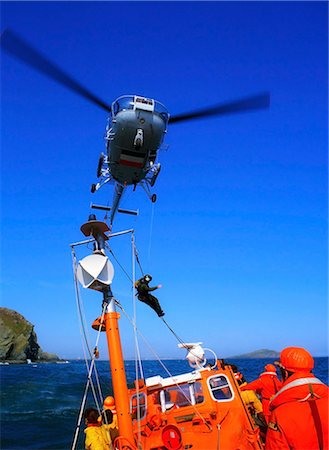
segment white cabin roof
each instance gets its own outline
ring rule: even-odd
[[[172,377],[164,378],[160,376],[155,376],[147,378],[146,378],[145,382],[146,386],[152,388],[167,387],[178,384],[192,382],[201,379],[201,376],[198,370],[197,372],[187,373]]]

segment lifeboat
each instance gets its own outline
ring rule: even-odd
[[[130,404],[130,411],[133,423],[134,436],[140,447],[145,450],[186,449],[200,450],[221,449],[229,450],[238,449],[262,449],[263,445],[260,439],[259,429],[254,422],[247,407],[242,400],[239,388],[231,367],[222,360],[217,360],[215,366],[203,368],[174,377],[164,378],[160,376],[155,376],[138,381],[135,388],[129,390]]]
[[[238,379],[231,365],[227,364],[213,353],[214,364],[209,364],[205,358],[205,350],[200,343],[180,343],[179,347],[187,350],[187,358],[192,370],[186,373],[165,378],[159,375],[136,380],[133,388],[128,389],[119,328],[120,313],[116,311],[119,304],[113,297],[111,286],[115,271],[105,252],[106,237],[103,224],[93,218],[89,223],[82,225],[82,231],[88,226],[95,242],[94,252],[80,261],[74,272],[77,279],[85,288],[92,289],[102,293],[102,315],[92,323],[92,327],[100,333],[104,331],[107,340],[114,397],[115,423],[118,424],[112,443],[115,450],[251,450],[260,450],[264,448],[259,428],[254,417],[244,402],[239,389]],[[97,356],[94,351],[88,381]],[[71,450],[74,450],[77,440],[76,438]],[[82,417],[83,409],[78,416]],[[165,320],[161,318],[169,328]]]

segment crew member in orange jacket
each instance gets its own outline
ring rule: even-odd
[[[280,368],[284,382],[281,389],[275,396],[270,403],[271,414],[266,437],[265,450],[289,450],[293,449],[300,450],[328,450],[328,387],[311,373],[315,363],[309,352],[302,348],[292,347],[283,349],[280,355]]]
[[[249,390],[253,390],[260,394],[262,400],[263,412],[267,423],[268,422],[270,414],[269,406],[270,400],[279,390],[281,387],[281,383],[277,376],[275,365],[270,364],[265,365],[265,372],[261,373],[259,378],[239,388],[242,391]]]

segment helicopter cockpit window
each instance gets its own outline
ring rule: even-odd
[[[167,125],[169,120],[169,115],[168,111],[163,104],[157,101],[155,101],[155,112],[159,114],[165,122],[167,127]]]
[[[135,394],[131,397],[130,402],[130,411],[133,419],[138,420],[140,420],[144,418],[146,414],[146,395],[143,393],[138,394],[140,395]]]
[[[213,398],[217,401],[225,401],[229,400],[233,398],[233,393],[230,386],[228,379],[223,375],[216,375],[216,376],[209,378],[207,382],[211,393]]]
[[[122,96],[115,100],[112,104],[111,113],[114,118],[120,111],[129,110],[141,108],[147,111],[151,111],[155,113],[160,116],[165,123],[165,126],[167,126],[169,119],[169,115],[168,111],[162,103],[149,99],[143,97],[135,96]]]
[[[112,116],[115,117],[118,112],[124,110],[133,109],[134,105],[134,97],[132,96],[123,96],[121,97],[120,97],[112,103]]]

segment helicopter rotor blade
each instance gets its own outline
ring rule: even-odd
[[[168,123],[175,123],[212,116],[219,115],[226,115],[230,114],[248,112],[253,110],[264,109],[269,108],[270,104],[270,95],[267,91],[256,95],[243,98],[235,101],[224,103],[219,104],[203,109],[196,110],[191,112],[171,116]]]
[[[7,28],[1,35],[1,48],[22,62],[38,71],[86,99],[110,113],[111,107],[108,105],[73,78],[62,70],[59,66],[52,62],[15,33]]]

